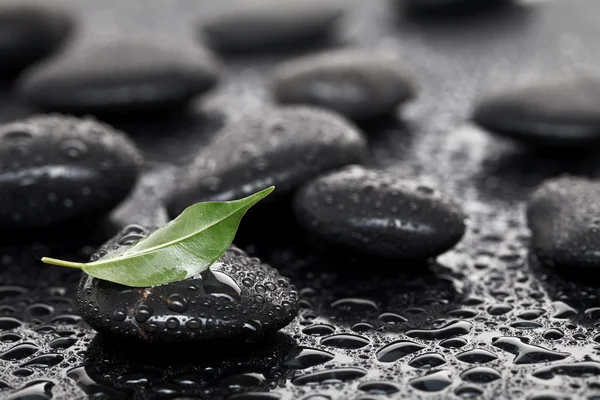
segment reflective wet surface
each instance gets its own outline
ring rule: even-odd
[[[537,154],[490,136],[466,121],[474,100],[484,92],[529,80],[596,69],[600,62],[599,4],[594,1],[556,1],[532,2],[466,18],[415,20],[392,15],[386,1],[348,1],[349,11],[342,35],[347,45],[368,48],[405,62],[420,87],[420,96],[396,118],[360,125],[369,138],[369,165],[440,188],[455,197],[469,215],[468,232],[459,245],[433,262],[420,264],[382,260],[325,247],[295,224],[287,204],[249,215],[235,243],[281,271],[298,288],[302,306],[298,317],[277,335],[260,344],[215,343],[177,348],[146,347],[96,335],[79,317],[74,301],[80,272],[41,265],[41,256],[84,260],[121,227],[130,223],[153,224],[165,216],[156,201],[168,192],[175,165],[184,165],[218,128],[220,120],[210,109],[255,109],[269,102],[267,79],[270,66],[291,56],[283,53],[226,57],[228,77],[214,94],[194,105],[187,115],[158,122],[111,120],[135,139],[146,155],[145,176],[131,201],[108,220],[82,231],[65,230],[64,238],[48,237],[32,243],[18,243],[5,232],[0,257],[0,398],[131,398],[331,399],[376,398],[511,398],[592,399],[600,395],[600,279],[591,272],[557,271],[542,265],[528,255],[529,236],[523,216],[523,200],[540,181],[563,172],[598,178],[598,155]],[[216,2],[179,0],[167,7],[159,0],[138,2],[72,2],[84,23],[77,40],[87,40],[98,30],[105,34],[158,35],[156,26],[168,26],[160,34],[175,42],[191,40],[189,25]],[[5,121],[26,115],[31,111],[4,92],[0,116]]]

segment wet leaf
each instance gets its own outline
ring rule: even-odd
[[[225,202],[210,202],[198,203],[187,208],[175,219],[145,238],[132,245],[124,251],[90,263],[77,263],[45,257],[41,260],[49,264],[80,269],[94,277],[128,286],[137,287],[153,286],[182,280],[204,271],[220,257],[232,243],[241,220],[248,209],[273,191],[275,187],[270,187],[243,199]]]

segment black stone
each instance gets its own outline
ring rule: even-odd
[[[583,178],[562,177],[545,181],[533,194],[528,204],[527,211],[528,224],[532,234],[532,246],[535,251],[542,261],[552,266],[600,269],[600,204],[598,200],[600,196],[600,182],[591,181]]]
[[[243,2],[239,2],[233,7],[225,7],[202,23],[200,29],[211,46],[225,52],[244,52],[285,47],[312,42],[329,37],[333,32],[343,13],[342,3],[329,0],[301,0],[291,1],[269,0],[251,0]]]
[[[333,110],[355,120],[368,119],[384,116],[393,112],[399,104],[413,97],[414,91],[411,83],[397,63],[380,58],[373,54],[353,52],[335,52],[306,57],[286,62],[276,69],[273,86],[274,95],[280,103],[309,104]]]
[[[189,46],[177,46],[168,43],[132,41],[123,40],[119,42],[107,42],[99,44],[81,45],[37,65],[23,74],[17,89],[24,98],[33,104],[44,109],[76,113],[105,113],[125,114],[135,111],[173,110],[183,107],[189,100],[213,87],[218,79],[219,72],[217,63],[208,52]]]
[[[479,125],[493,133],[508,137],[531,146],[561,148],[569,147],[574,148],[600,144],[600,112],[597,106],[600,102],[600,80],[588,78],[528,87],[494,95],[480,102],[474,110],[473,119]]]
[[[72,29],[73,24],[70,18],[62,12],[39,5],[19,3],[14,1],[0,5],[0,75],[10,78],[30,65],[55,51],[65,40]]]
[[[298,191],[295,200],[295,209],[298,220],[306,229],[331,242],[351,247],[357,250],[381,257],[405,259],[424,259],[436,256],[453,247],[461,238],[465,231],[464,215],[459,207],[430,188],[411,181],[404,181],[386,173],[369,170],[355,165],[321,177],[311,182]]]
[[[274,269],[264,264],[256,258],[251,258],[238,248],[232,246],[224,255],[207,270],[191,278],[177,282],[152,287],[132,288],[94,278],[84,274],[80,282],[78,294],[78,306],[85,320],[99,332],[156,344],[167,344],[211,340],[257,340],[286,326],[293,320],[299,309],[297,292],[288,279],[283,277]],[[96,260],[118,251],[151,233],[153,229],[132,225],[122,230],[119,234],[104,245],[91,259]]]
[[[0,226],[18,228],[50,227],[60,223],[79,221],[81,217],[101,215],[109,211],[125,198],[137,180],[141,157],[134,145],[124,134],[107,125],[90,118],[83,119],[58,115],[40,115],[0,126]]]
[[[406,8],[410,11],[420,14],[462,14],[482,10],[505,3],[508,3],[512,0],[392,0],[397,4]]]
[[[285,107],[277,109],[265,109],[253,115],[245,114],[231,119],[220,132],[216,133],[213,140],[198,156],[192,165],[182,168],[180,179],[169,203],[169,211],[172,216],[178,215],[185,207],[200,201],[222,201],[242,198],[274,184],[277,188],[265,201],[270,202],[284,197],[306,182],[325,172],[361,161],[366,149],[366,143],[360,132],[348,121],[330,112],[303,107]]]

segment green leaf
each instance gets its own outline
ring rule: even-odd
[[[132,287],[145,287],[183,280],[204,271],[218,259],[232,243],[241,220],[248,209],[273,191],[275,187],[270,187],[243,199],[226,202],[212,202],[198,203],[187,208],[175,219],[145,238],[139,241],[124,251],[90,263],[78,263],[44,257],[42,261],[49,264],[80,269],[94,277]]]

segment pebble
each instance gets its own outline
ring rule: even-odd
[[[277,189],[264,200],[269,202],[287,195],[306,182],[328,171],[361,161],[366,151],[366,142],[359,130],[345,119],[327,111],[303,107],[283,107],[232,118],[221,131],[215,134],[214,139],[198,156],[192,165],[182,168],[177,187],[169,202],[169,213],[173,216],[179,215],[184,208],[199,201],[222,201],[242,198],[274,184]]]
[[[255,341],[288,325],[297,314],[299,307],[297,291],[287,278],[283,277],[274,269],[264,264],[257,258],[251,258],[241,250],[233,246],[207,270],[191,278],[181,281],[152,287],[132,288],[84,275],[80,282],[78,294],[78,306],[86,322],[99,332],[159,345],[220,339]],[[134,225],[123,229],[118,235],[103,246],[91,258],[96,260],[122,250],[150,233],[155,229]]]
[[[86,46],[81,45],[47,61],[39,64],[25,72],[18,84],[18,89],[22,97],[34,105],[44,109],[64,112],[96,114],[100,113],[123,114],[134,111],[156,111],[177,109],[182,107],[192,98],[207,91],[216,84],[219,74],[219,68],[217,63],[207,51],[177,46],[167,43],[122,40],[117,42],[92,43]]]
[[[0,183],[2,187],[0,194],[0,226],[15,228],[49,227],[89,216],[98,216],[109,211],[125,198],[135,184],[142,157],[132,142],[122,133],[105,124],[92,119],[58,115],[39,115],[0,126]]]
[[[397,63],[366,52],[333,52],[313,55],[283,63],[274,71],[273,94],[279,102],[291,104],[307,104],[326,108],[342,114],[351,119],[360,120],[376,118],[391,114],[402,103],[414,96],[413,85]]]
[[[372,255],[389,258],[410,259],[425,259],[436,256],[448,250],[460,241],[465,231],[465,215],[455,203],[445,198],[435,190],[415,182],[402,180],[384,172],[369,170],[359,166],[352,166],[323,176],[309,183],[298,192],[295,198],[295,210],[298,221],[309,231],[333,243],[347,246]]]
[[[310,43],[332,36],[339,21],[344,13],[343,2],[328,0],[300,0],[292,1],[270,0],[248,0],[236,2],[235,7],[228,6],[211,16],[201,24],[200,31],[211,46],[225,52],[244,52],[266,50],[276,48],[286,48],[300,44]]]
[[[49,55],[60,47],[68,36],[72,28],[73,23],[69,17],[61,12],[41,5],[27,4],[23,2],[11,1],[0,5],[0,73],[4,76],[13,76],[35,62]]]
[[[509,3],[511,0],[426,0],[395,0],[397,4],[405,6],[411,11],[419,13],[434,14],[442,13],[443,14],[452,14],[457,13],[462,14],[483,9],[504,3]]]
[[[530,146],[546,148],[581,148],[600,143],[600,112],[595,105],[600,101],[600,80],[589,78],[534,85],[489,96],[477,105],[473,114],[473,120],[482,127],[495,134],[507,137]]]
[[[600,204],[598,200],[600,196],[600,182],[592,181],[584,178],[566,177],[560,177],[545,181],[534,193],[527,206],[527,214],[528,224],[532,234],[532,246],[541,260],[551,266],[587,268],[600,268]]]

